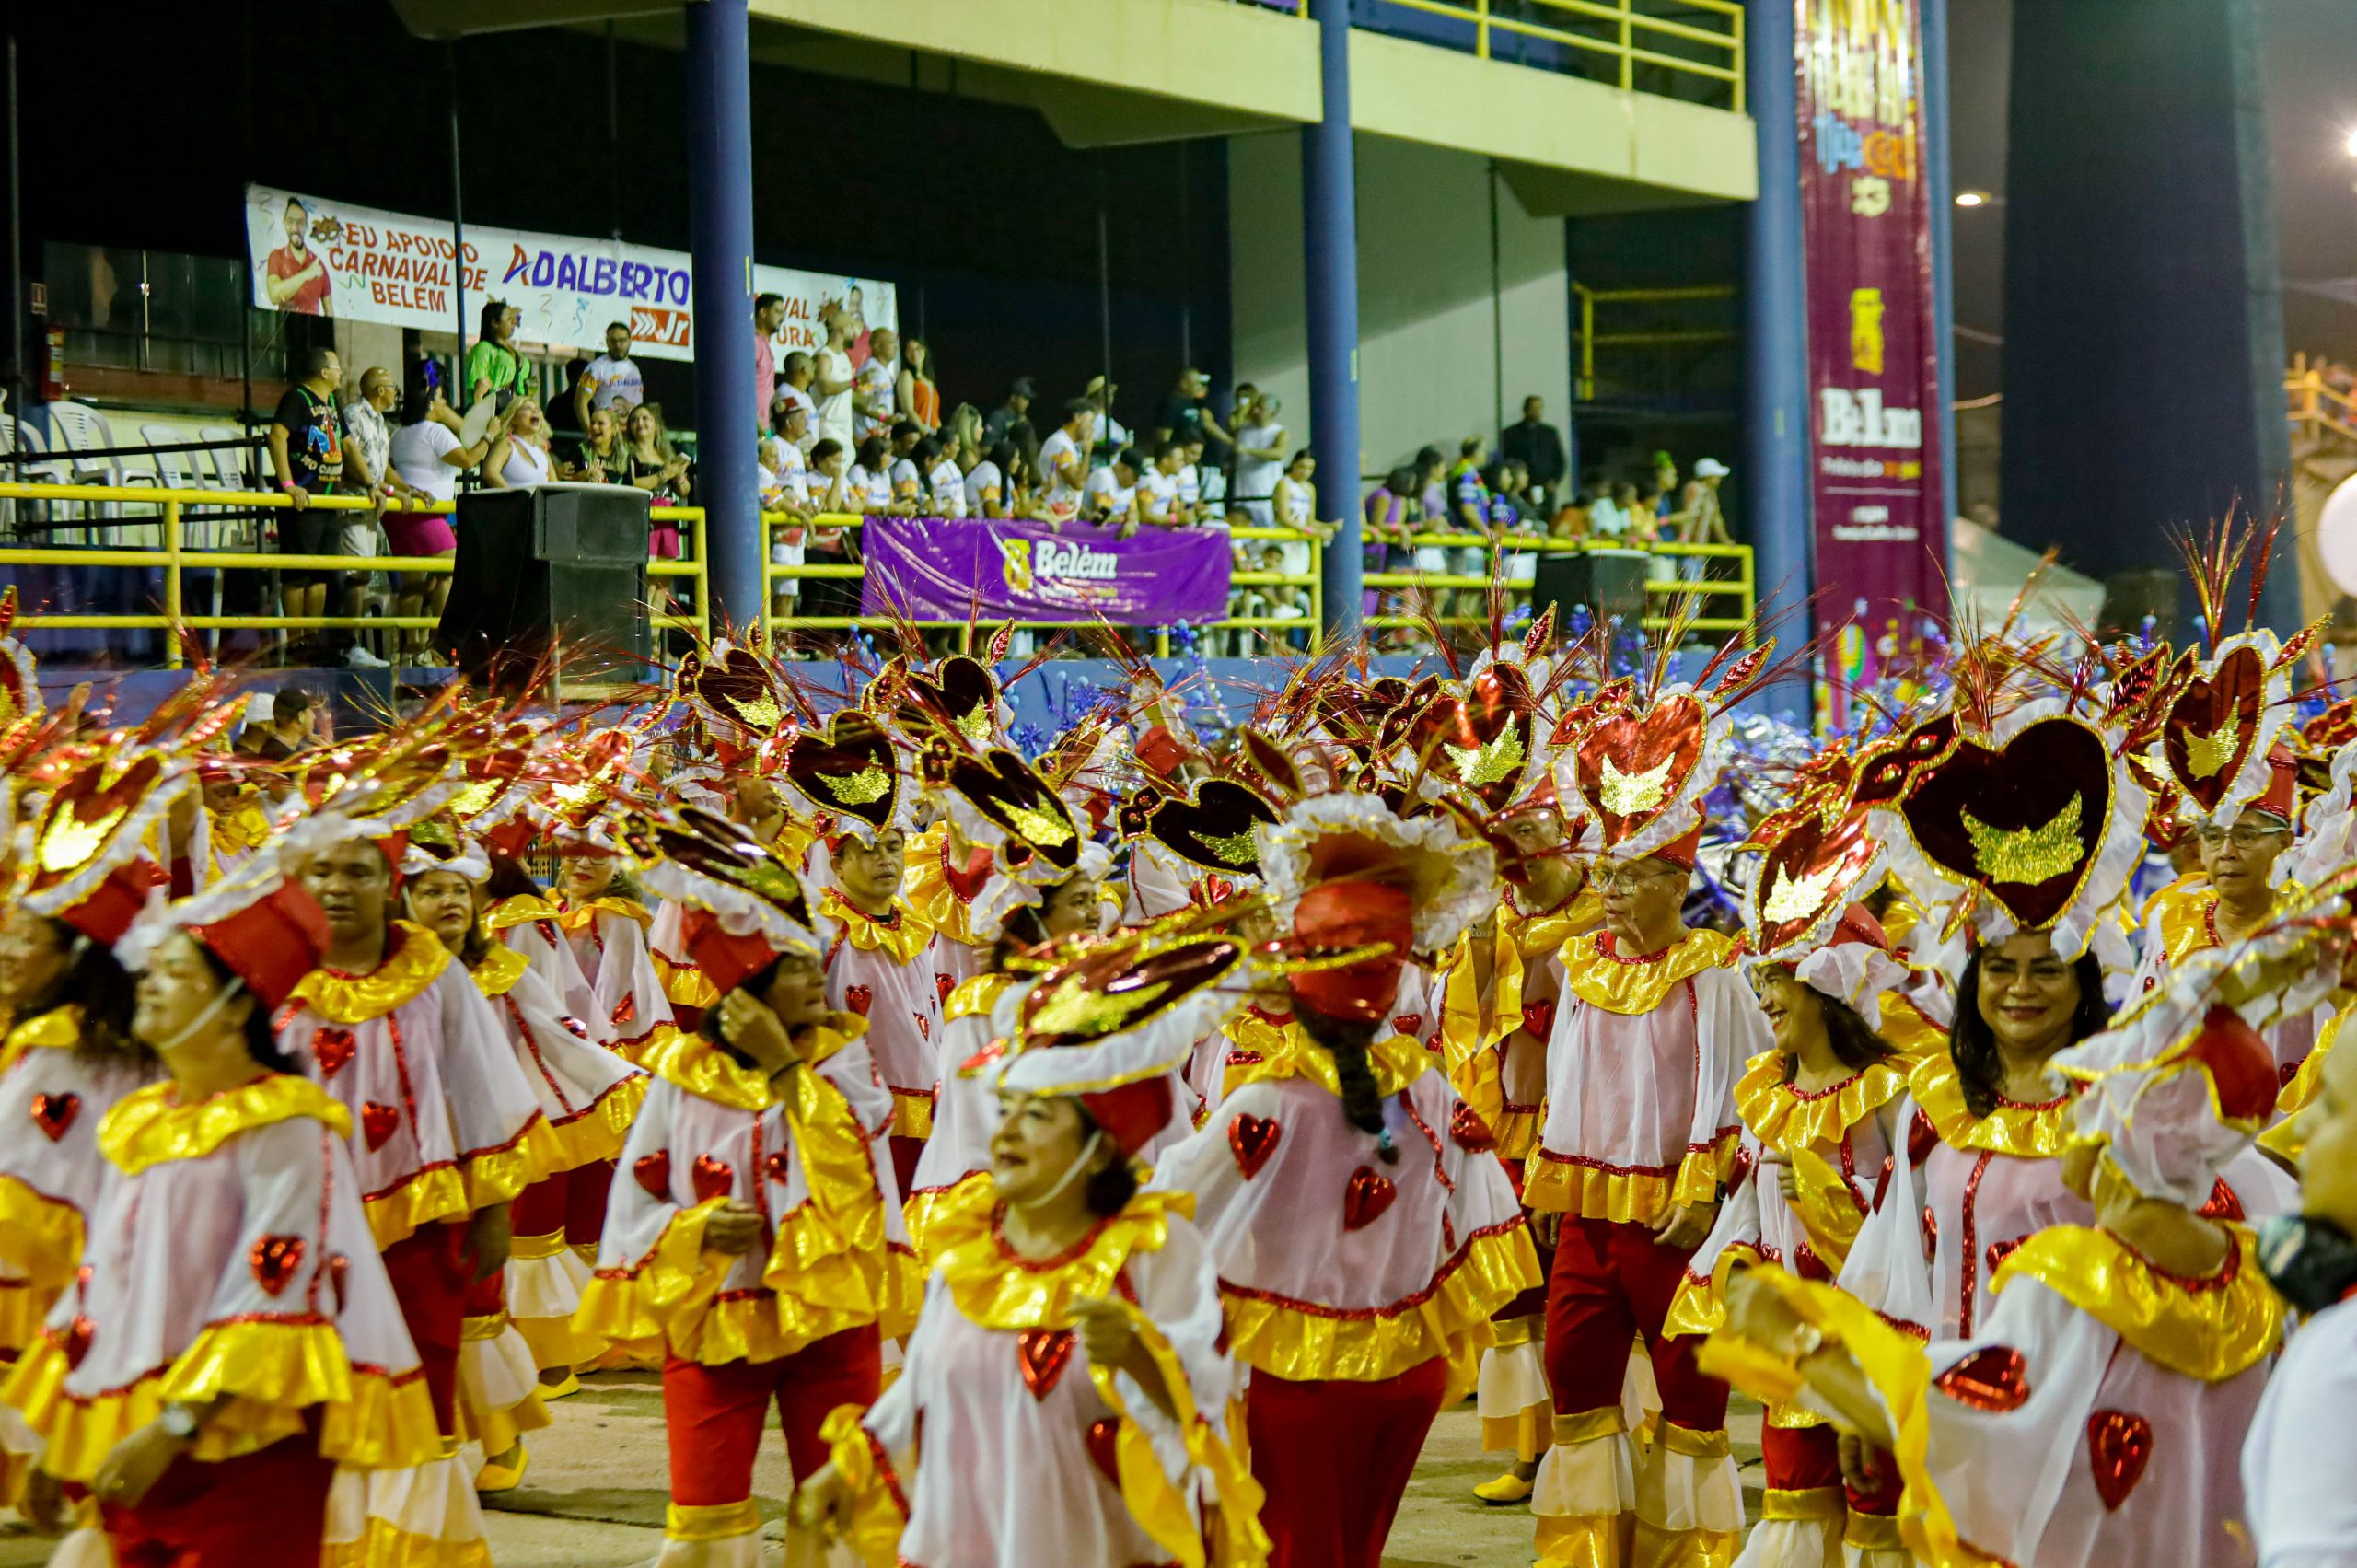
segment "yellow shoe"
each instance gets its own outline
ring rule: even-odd
[[[562,1380],[554,1384],[541,1383],[539,1388],[540,1397],[544,1402],[562,1399],[581,1392],[582,1385],[576,1373],[568,1369]]]
[[[528,1450],[520,1443],[514,1448],[515,1462],[512,1467],[493,1462],[487,1462],[476,1478],[475,1490],[480,1493],[493,1493],[514,1489],[518,1485],[528,1465]]]
[[[1520,1504],[1527,1500],[1534,1491],[1534,1481],[1520,1477],[1510,1471],[1473,1488],[1473,1494],[1481,1501],[1492,1505],[1508,1505]]]

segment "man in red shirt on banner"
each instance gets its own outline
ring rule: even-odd
[[[308,211],[299,198],[291,196],[286,200],[283,218],[287,244],[270,252],[265,261],[265,292],[270,302],[283,311],[320,316],[332,316],[331,278],[323,257],[308,249]]]

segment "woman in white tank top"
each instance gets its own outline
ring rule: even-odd
[[[484,459],[483,475],[486,485],[495,488],[530,489],[550,482],[553,476],[547,448],[545,418],[536,400],[521,398],[510,408],[505,432]]]

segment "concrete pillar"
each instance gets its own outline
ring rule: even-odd
[[[1329,517],[1339,517],[1343,526],[1325,549],[1322,572],[1325,625],[1329,632],[1348,634],[1361,624],[1363,570],[1358,478],[1360,455],[1358,366],[1359,340],[1353,155],[1350,92],[1350,0],[1319,0],[1315,12],[1319,31],[1323,119],[1302,130],[1308,367],[1318,483]]]
[[[1954,280],[1952,240],[1954,200],[1950,134],[1947,0],[1920,0],[1922,97],[1924,126],[1924,169],[1929,204],[1938,403],[1928,436],[1940,459],[1943,537],[1947,540],[1952,572],[1954,518],[1958,515],[1959,470],[1955,417],[1956,388]]]
[[[685,85],[689,105],[687,176],[690,189],[699,475],[698,501],[705,509],[714,624],[749,625],[764,609],[764,554],[757,490],[757,433],[766,411],[758,407],[753,379],[752,270],[752,166],[749,133],[749,13],[747,0],[700,0],[686,6]]]

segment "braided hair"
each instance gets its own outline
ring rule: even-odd
[[[1294,1014],[1310,1038],[1334,1058],[1344,1115],[1353,1126],[1380,1139],[1378,1156],[1386,1165],[1398,1163],[1400,1155],[1391,1139],[1383,1115],[1380,1089],[1370,1063],[1370,1047],[1379,1022],[1376,1020],[1339,1019],[1302,1005],[1296,997]]]

